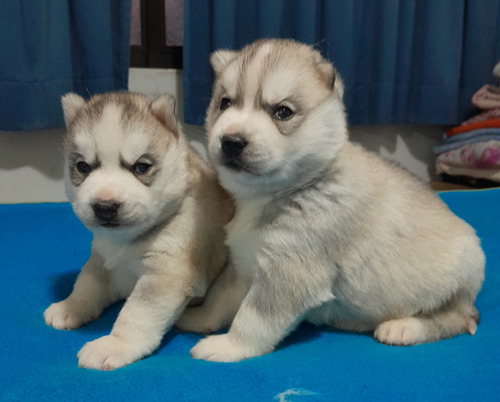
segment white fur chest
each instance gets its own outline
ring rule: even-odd
[[[97,252],[104,260],[104,267],[111,272],[114,285],[125,295],[130,294],[143,270],[143,265],[141,256],[142,254],[138,247],[130,244],[116,244],[104,238],[94,238],[92,245],[93,252]]]
[[[262,241],[263,235],[262,230],[259,226],[259,221],[264,205],[270,200],[267,198],[260,198],[253,200],[249,200],[242,202],[238,202],[237,212],[233,220],[226,226],[227,232],[227,238],[226,243],[230,248],[232,256],[236,263],[235,266],[241,275],[252,276],[258,264],[258,253],[262,245]]]

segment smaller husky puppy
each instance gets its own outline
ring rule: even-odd
[[[64,143],[66,162],[66,190],[75,213],[94,236],[90,258],[81,270],[70,296],[61,302],[52,304],[44,313],[46,323],[58,329],[73,329],[96,319],[107,306],[120,299],[127,299],[109,335],[88,343],[78,352],[79,366],[88,368],[111,370],[129,364],[150,354],[158,347],[163,337],[191,300],[204,296],[208,287],[225,264],[227,254],[224,242],[224,225],[230,220],[232,213],[230,199],[219,185],[215,174],[187,144],[174,115],[174,98],[166,94],[150,104],[143,95],[127,93],[112,93],[93,97],[87,102],[76,94],[67,94],[62,99],[67,131]]]
[[[202,339],[191,351],[192,357],[216,361],[236,361],[269,352],[303,320],[351,331],[372,331],[379,342],[394,345],[409,345],[434,341],[466,332],[474,334],[478,320],[475,299],[483,283],[485,258],[474,230],[451,212],[441,200],[416,179],[348,141],[345,115],[342,100],[342,83],[333,66],[309,46],[286,40],[266,40],[254,43],[237,52],[221,50],[212,55],[211,62],[216,74],[212,100],[207,113],[208,153],[217,170],[222,184],[236,198],[236,215],[228,226],[228,240],[235,270],[227,270],[213,286],[204,305],[187,311],[178,325],[185,329],[217,329],[232,321],[229,333]]]

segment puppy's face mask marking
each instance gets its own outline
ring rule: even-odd
[[[338,143],[344,140],[344,129],[338,129],[341,133],[337,139],[327,134],[335,124],[336,111],[342,108],[340,101],[342,90],[341,80],[336,79],[334,66],[322,58],[319,53],[309,48],[297,47],[293,42],[281,43],[267,41],[257,43],[238,52],[223,51],[214,53],[211,60],[216,76],[212,101],[207,114],[206,126],[209,137],[209,156],[218,169],[222,181],[234,191],[238,190],[232,185],[236,182],[246,186],[284,186],[308,170],[321,168],[338,148]],[[332,113],[324,112],[331,107]],[[288,51],[294,46],[293,52]],[[289,54],[294,55],[293,61]]]
[[[92,98],[88,103],[79,101],[76,112],[68,105],[65,110],[65,115],[69,121],[65,144],[68,182],[66,186],[68,195],[76,213],[86,226],[93,228],[119,229],[145,225],[154,220],[177,191],[169,187],[168,176],[176,173],[178,168],[175,156],[170,163],[166,157],[170,152],[174,152],[178,139],[172,131],[177,124],[173,115],[168,110],[158,119],[154,113],[161,113],[139,95],[113,95],[115,99],[104,96]]]

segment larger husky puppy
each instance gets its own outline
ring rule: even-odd
[[[46,323],[58,329],[74,329],[98,317],[105,307],[120,299],[128,298],[110,334],[85,345],[78,353],[79,366],[108,370],[126,365],[148,355],[158,347],[163,336],[192,299],[202,297],[225,263],[224,225],[231,218],[232,210],[226,193],[218,184],[215,174],[187,144],[174,116],[174,99],[166,94],[150,104],[142,94],[113,93],[94,97],[88,102],[74,94],[65,95],[62,100],[67,129],[65,140],[66,168],[66,191],[76,214],[94,235],[90,259],[81,270],[70,296],[61,302],[52,304],[44,313]]]
[[[409,345],[434,341],[466,332],[474,334],[478,320],[475,300],[483,282],[485,258],[474,230],[450,211],[443,202],[423,185],[406,173],[386,163],[374,155],[348,142],[346,122],[342,100],[342,84],[333,66],[308,46],[291,41],[269,40],[257,42],[238,52],[218,51],[211,58],[216,80],[206,122],[209,137],[208,152],[223,185],[235,197],[238,212],[228,228],[228,241],[235,266],[234,279],[229,274],[221,276],[226,284],[213,286],[219,293],[208,297],[206,305],[187,312],[178,325],[185,328],[213,330],[234,319],[227,334],[211,336],[200,341],[190,352],[196,358],[218,361],[236,361],[270,352],[302,320],[352,331],[372,331],[379,342],[395,345]]]

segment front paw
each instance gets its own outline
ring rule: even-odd
[[[69,330],[78,328],[87,323],[97,318],[97,315],[85,307],[85,303],[66,299],[60,302],[51,304],[45,311],[43,315],[46,323],[47,324],[57,329],[64,329]]]
[[[147,353],[141,352],[139,348],[134,344],[119,337],[114,335],[108,335],[87,343],[83,347],[77,354],[79,367],[109,371],[125,366],[134,362],[145,356]]]
[[[228,334],[223,335],[213,335],[201,340],[191,349],[190,353],[193,358],[216,362],[235,362],[262,354],[252,350],[244,345],[234,341]]]

